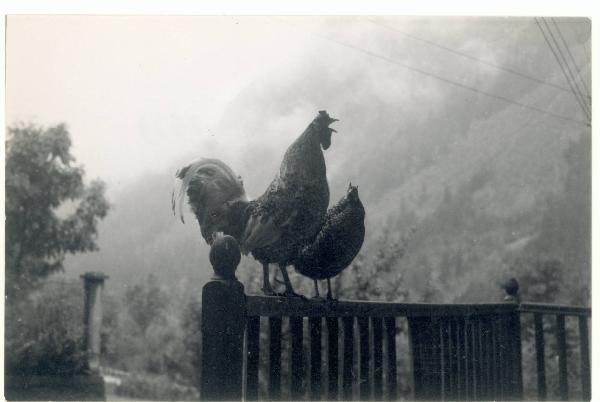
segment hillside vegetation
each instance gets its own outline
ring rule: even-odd
[[[349,181],[357,185],[367,213],[367,237],[361,256],[366,264],[382,243],[382,235],[406,239],[405,250],[395,263],[395,272],[402,276],[410,301],[422,300],[424,295],[438,301],[494,301],[501,297],[496,283],[510,275],[520,276],[522,263],[557,259],[569,290],[546,301],[570,302],[569,295],[586,294],[590,275],[590,130],[585,126],[452,85],[326,41],[301,60],[290,60],[285,69],[270,71],[239,93],[210,135],[204,132],[206,147],[191,150],[181,143],[182,155],[167,172],[145,174],[114,197],[112,214],[100,225],[99,252],[68,259],[68,275],[100,269],[112,276],[108,286],[119,290],[152,272],[166,287],[199,289],[212,273],[207,260],[207,247],[190,212],[184,226],[170,212],[170,195],[175,169],[197,156],[220,157],[242,176],[249,196],[259,197],[275,174],[285,150],[321,108],[340,119],[331,148],[325,152],[333,203],[343,195]],[[383,29],[378,35],[360,37],[362,24],[356,24],[355,44],[416,67],[431,70],[430,60],[444,60],[434,68],[455,81],[578,121],[584,120],[572,94],[414,43]],[[544,81],[566,86],[563,76],[533,23],[496,19],[463,25],[446,19],[447,30],[430,39],[465,52],[486,49],[488,59]],[[575,55],[585,54],[590,39],[572,35],[568,37]],[[242,264],[248,276],[260,275],[259,265],[250,258]],[[341,53],[352,62],[340,67],[331,61]],[[585,64],[581,72],[587,83],[591,67]],[[470,41],[458,40],[473,32]],[[586,296],[577,301],[588,304]],[[295,282],[306,281],[296,275]]]

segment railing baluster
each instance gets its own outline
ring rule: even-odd
[[[303,317],[290,317],[290,328],[292,341],[291,362],[291,373],[290,392],[292,400],[298,400],[302,398],[303,394],[304,365],[303,344]]]
[[[473,387],[474,379],[473,370],[474,366],[473,351],[472,328],[472,323],[470,318],[466,318],[464,325],[465,353],[465,372],[466,376],[465,381],[465,400],[470,400],[474,399],[473,394]]]
[[[279,400],[281,397],[281,333],[282,319],[279,317],[269,317],[269,380],[268,387],[270,400]]]
[[[503,322],[504,336],[503,363],[504,361],[503,367],[504,371],[503,375],[504,381],[503,398],[509,400],[514,400],[517,392],[516,376],[516,372],[513,368],[514,351],[512,345],[512,340],[515,335],[513,332],[511,317],[510,315],[505,315]]]
[[[376,400],[381,400],[383,393],[383,336],[382,319],[377,317],[372,317],[373,339],[373,398]]]
[[[500,315],[498,322],[498,328],[500,340],[499,351],[500,362],[499,369],[500,373],[499,374],[501,386],[500,391],[500,398],[507,401],[511,392],[510,386],[512,386],[508,368],[510,356],[509,339],[508,329],[509,330],[508,315]]]
[[[488,399],[495,399],[495,395],[498,395],[498,386],[497,369],[496,371],[497,363],[497,356],[496,352],[497,344],[497,338],[495,322],[495,316],[493,315],[488,318],[488,342],[489,374],[489,378]]]
[[[490,329],[491,327],[491,365],[492,377],[491,375],[492,383],[490,388],[491,392],[490,398],[496,399],[500,393],[501,387],[498,366],[499,368],[500,357],[498,353],[499,339],[497,319],[497,315],[492,315]]]
[[[442,364],[439,330],[441,323],[437,317],[419,317],[411,319],[411,334],[413,347],[418,347],[419,353],[413,356],[418,360],[419,374],[415,373],[415,397],[419,399],[430,400],[436,400],[440,398],[441,392],[441,373],[440,369]]]
[[[428,337],[429,337],[429,341],[433,347],[432,354],[433,358],[431,368],[432,389],[431,398],[438,400],[442,397],[442,372],[441,370],[443,357],[442,356],[442,347],[441,340],[439,335],[442,324],[440,317],[432,318],[432,325]]]
[[[439,340],[441,348],[440,353],[440,366],[441,374],[440,372],[441,386],[441,399],[444,400],[448,399],[449,395],[450,377],[450,362],[449,339],[449,324],[447,318],[442,318],[439,322]]]
[[[260,317],[256,316],[250,316],[247,320],[247,351],[246,374],[246,400],[252,401],[259,400],[258,395],[259,385],[258,378],[259,360],[260,338]]]
[[[494,397],[502,400],[506,399],[506,392],[509,385],[507,376],[506,375],[506,359],[508,351],[507,348],[507,338],[506,334],[507,328],[506,317],[503,315],[497,315],[495,323],[495,331],[497,335],[497,356],[497,365],[496,367],[498,375],[497,379],[498,383],[498,393]]]
[[[338,342],[339,339],[338,318],[334,317],[329,317],[325,320],[327,321],[328,335],[328,400],[338,400]]]
[[[409,337],[412,359],[413,389],[413,398],[416,400],[422,399],[423,379],[424,372],[423,361],[423,353],[421,340],[422,332],[421,318],[419,317],[408,319],[409,327]]]
[[[484,325],[485,330],[484,334],[485,344],[484,350],[485,358],[485,380],[484,399],[493,399],[494,391],[494,356],[493,349],[494,345],[493,340],[493,330],[492,321],[489,316],[485,318]]]
[[[440,377],[440,372],[441,360],[439,343],[440,339],[439,334],[439,320],[428,317],[414,317],[409,320],[413,362],[413,374],[414,398],[418,400],[424,400],[439,399],[441,384]]]
[[[538,399],[541,401],[545,401],[547,397],[545,365],[545,345],[543,323],[543,317],[541,313],[535,313],[534,316],[535,338],[536,356],[537,378]]]
[[[321,317],[309,317],[310,339],[311,350],[310,357],[310,394],[311,400],[321,400],[321,342],[322,326],[322,321]]]
[[[474,386],[473,395],[473,400],[477,400],[481,399],[481,395],[482,369],[481,342],[481,325],[480,317],[475,316],[473,322],[473,330],[472,334],[473,336],[473,371],[474,379],[473,388]]]
[[[483,328],[481,318],[480,316],[477,316],[475,320],[474,336],[475,354],[476,358],[475,365],[475,385],[474,400],[479,400],[482,398],[483,390],[484,373],[483,368],[484,359],[483,354],[483,333],[482,335]]]
[[[384,321],[385,323],[387,351],[387,382],[388,400],[396,400],[397,396],[397,377],[396,358],[397,360],[396,351],[396,326],[395,317],[386,317]]]
[[[565,326],[565,316],[559,313],[556,317],[556,332],[558,352],[559,378],[559,395],[562,400],[568,400],[568,388],[567,355],[567,348]]]
[[[513,386],[510,392],[512,396],[515,400],[519,400],[523,399],[523,385],[522,362],[522,351],[520,312],[515,312],[510,314],[509,319],[510,324],[509,329],[509,342],[511,353],[508,363],[509,363],[509,374],[511,377]]]
[[[449,389],[448,398],[452,400],[458,399],[458,353],[457,330],[457,323],[455,318],[450,318],[449,322]]]
[[[581,376],[582,396],[582,400],[587,401],[591,400],[591,386],[590,363],[590,356],[589,343],[588,328],[587,317],[581,315],[579,319],[580,353]]]
[[[465,324],[465,320],[464,317],[458,317],[456,321],[457,326],[456,329],[456,341],[458,345],[458,357],[457,361],[458,365],[458,369],[457,373],[458,377],[458,399],[467,399],[466,396],[467,364],[466,353]]]
[[[503,363],[502,366],[503,373],[502,374],[503,382],[504,386],[502,390],[502,398],[506,400],[511,400],[516,399],[517,389],[518,385],[516,381],[517,375],[516,366],[513,367],[513,363],[515,350],[512,345],[516,335],[514,332],[513,324],[511,314],[503,315],[501,322],[503,342],[503,347],[501,351]]]
[[[361,400],[368,400],[370,397],[370,388],[369,365],[370,361],[369,338],[369,321],[368,317],[359,317],[357,321],[358,322],[360,346],[359,350],[360,352],[360,388],[359,386]]]
[[[344,317],[342,321],[344,330],[344,345],[343,368],[343,400],[352,400],[353,396],[353,357],[354,351],[353,347],[354,343],[354,317]]]

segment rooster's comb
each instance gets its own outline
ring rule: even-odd
[[[318,115],[315,120],[321,121],[321,120],[326,122],[327,125],[331,124],[333,122],[338,121],[338,119],[332,118],[329,115],[325,110],[322,110],[318,112]]]

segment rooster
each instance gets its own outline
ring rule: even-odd
[[[283,276],[286,289],[283,295],[296,296],[287,272],[287,267],[301,248],[314,238],[324,221],[329,201],[329,188],[326,176],[326,166],[322,150],[328,149],[331,143],[331,134],[336,131],[328,125],[338,120],[330,117],[325,111],[321,111],[304,131],[288,148],[283,158],[279,171],[263,195],[255,200],[248,200],[241,177],[235,174],[231,168],[218,159],[199,159],[177,171],[171,206],[176,214],[176,207],[183,222],[183,201],[186,194],[190,205],[199,223],[202,235],[207,243],[211,245],[214,233],[223,232],[234,237],[245,254],[251,253],[263,266],[263,292],[267,295],[276,295],[269,281],[269,263],[278,264]]]
[[[364,219],[365,211],[358,194],[358,188],[350,184],[346,194],[336,205],[329,209],[324,223],[314,240],[301,249],[297,257],[293,262],[294,267],[297,272],[314,280],[316,298],[319,298],[318,280],[327,279],[327,300],[333,300],[330,279],[348,267],[360,250],[364,241],[365,231]]]

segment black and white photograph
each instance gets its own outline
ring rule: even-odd
[[[363,400],[591,400],[592,218],[592,21],[589,16],[299,15],[123,15],[30,13],[5,16],[5,129],[4,400],[13,401]]]

